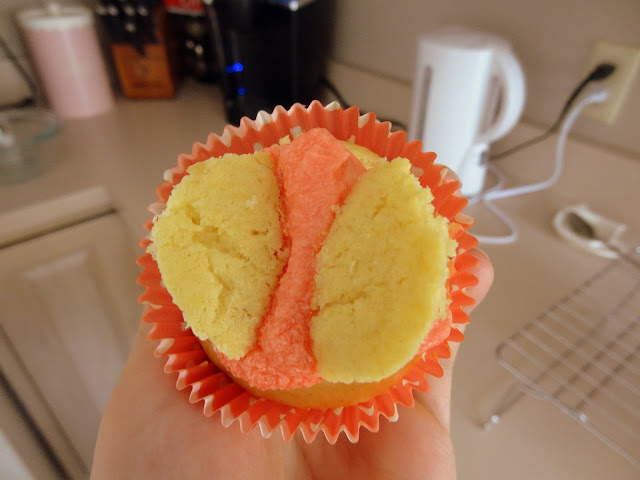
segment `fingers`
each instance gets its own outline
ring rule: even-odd
[[[433,412],[445,428],[449,428],[450,416],[450,405],[452,374],[454,361],[460,344],[456,342],[450,342],[451,357],[440,362],[444,372],[441,378],[429,377],[430,389],[427,394],[415,394],[416,402]],[[476,300],[474,305],[465,308],[465,313],[470,313],[484,298],[489,290],[494,278],[494,271],[488,256],[480,250],[474,249],[469,252],[478,260],[478,264],[469,271],[479,279],[476,286],[466,288],[465,292]],[[458,325],[459,330],[464,330],[464,325]]]
[[[453,180],[461,184],[461,181],[458,175],[451,168],[447,167],[446,166],[447,169],[444,177],[446,181],[447,180]],[[456,193],[460,193],[459,189]]]
[[[487,293],[494,279],[494,272],[493,267],[486,253],[479,249],[474,249],[469,252],[478,260],[478,264],[470,271],[480,280],[476,286],[467,288],[467,293],[473,297],[476,301],[476,305],[482,301]]]
[[[469,314],[482,302],[489,290],[493,282],[494,276],[494,272],[493,267],[487,255],[482,251],[478,249],[474,249],[469,252],[478,260],[478,264],[468,272],[478,277],[478,284],[472,287],[468,287],[463,290],[466,294],[470,296],[475,300],[474,304],[468,307],[463,307],[464,311]],[[444,362],[441,362],[442,366],[445,371],[445,375],[451,371],[460,343],[456,342],[450,342],[451,352],[451,357]],[[457,329],[463,332],[466,328],[466,324],[456,325]]]
[[[469,252],[478,260],[478,264],[468,271],[478,278],[478,284],[472,287],[465,288],[464,292],[475,300],[474,304],[468,307],[463,307],[464,311],[469,314],[482,302],[489,290],[493,282],[494,276],[494,272],[493,267],[487,255],[482,250],[474,249]],[[451,373],[456,355],[461,343],[457,342],[450,342],[451,351],[451,357],[445,361],[441,363],[446,375]],[[467,324],[456,325],[456,328],[462,332],[466,329]]]
[[[475,300],[475,303],[469,307],[464,307],[464,311],[468,314],[480,304],[488,292],[493,282],[494,276],[494,272],[493,267],[487,255],[482,250],[476,249],[468,251],[479,261],[476,266],[469,270],[469,272],[478,278],[478,284],[474,286],[465,288],[464,292]]]

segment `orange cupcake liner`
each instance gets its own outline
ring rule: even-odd
[[[141,321],[153,324],[147,338],[158,342],[154,355],[166,358],[164,370],[167,374],[177,375],[176,386],[178,390],[190,389],[189,401],[194,404],[202,402],[203,414],[208,417],[218,413],[224,426],[238,422],[243,433],[258,427],[265,438],[278,429],[287,442],[299,431],[306,442],[311,443],[321,431],[329,443],[335,443],[343,431],[350,442],[357,442],[361,427],[373,432],[379,431],[381,416],[393,422],[398,418],[398,405],[414,406],[413,391],[425,392],[429,390],[428,376],[441,377],[443,372],[438,360],[449,358],[451,353],[448,342],[461,342],[465,335],[453,326],[444,342],[427,350],[400,382],[369,401],[336,409],[306,409],[293,407],[253,395],[235,382],[223,371],[210,361],[198,340],[187,326],[180,311],[163,285],[157,265],[149,253],[144,253],[137,262],[143,269],[137,282],[146,288],[138,300],[146,306]],[[159,200],[151,204],[148,209],[154,216],[161,213],[174,186],[180,182],[192,164],[228,153],[245,154],[276,144],[285,135],[295,136],[314,127],[324,127],[340,140],[351,140],[388,159],[403,157],[410,160],[413,172],[419,179],[422,186],[431,188],[435,211],[450,220],[449,234],[458,244],[455,258],[450,262],[449,289],[451,324],[463,324],[470,320],[463,307],[473,305],[474,300],[464,292],[465,288],[477,284],[477,278],[468,271],[478,262],[469,252],[478,242],[467,231],[473,224],[473,219],[461,213],[467,202],[457,194],[459,183],[446,177],[446,167],[434,164],[436,154],[422,152],[421,141],[408,142],[404,131],[390,132],[391,123],[378,121],[372,112],[361,115],[356,106],[345,110],[335,103],[325,106],[315,100],[307,107],[297,104],[286,110],[279,106],[270,114],[260,111],[255,120],[242,118],[239,127],[227,126],[221,135],[210,134],[205,144],[194,143],[191,154],[179,155],[176,166],[165,172],[165,181],[155,189]],[[146,236],[140,243],[145,250],[151,242]],[[149,232],[153,224],[153,217],[143,224]]]

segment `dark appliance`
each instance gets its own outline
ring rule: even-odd
[[[260,110],[271,111],[276,105],[282,105],[286,108],[297,102],[305,104],[318,97],[318,93],[332,39],[333,9],[333,0],[203,0],[205,14],[220,76],[220,82],[224,97],[224,106],[229,122],[237,125],[243,116],[254,118]]]

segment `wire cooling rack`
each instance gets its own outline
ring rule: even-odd
[[[528,394],[550,401],[579,422],[638,468],[640,468],[640,267],[629,260],[619,259],[608,263],[606,267],[497,346],[497,355],[499,363],[513,373],[519,380],[503,398],[485,425],[487,429],[499,421],[501,415],[524,395]]]

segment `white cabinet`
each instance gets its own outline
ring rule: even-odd
[[[124,364],[131,341],[137,327],[140,311],[136,301],[139,290],[134,283],[137,271],[132,240],[117,214],[110,213],[0,250],[0,350],[0,366],[5,376],[60,461],[73,479],[86,477],[90,469],[96,437],[101,415]]]

